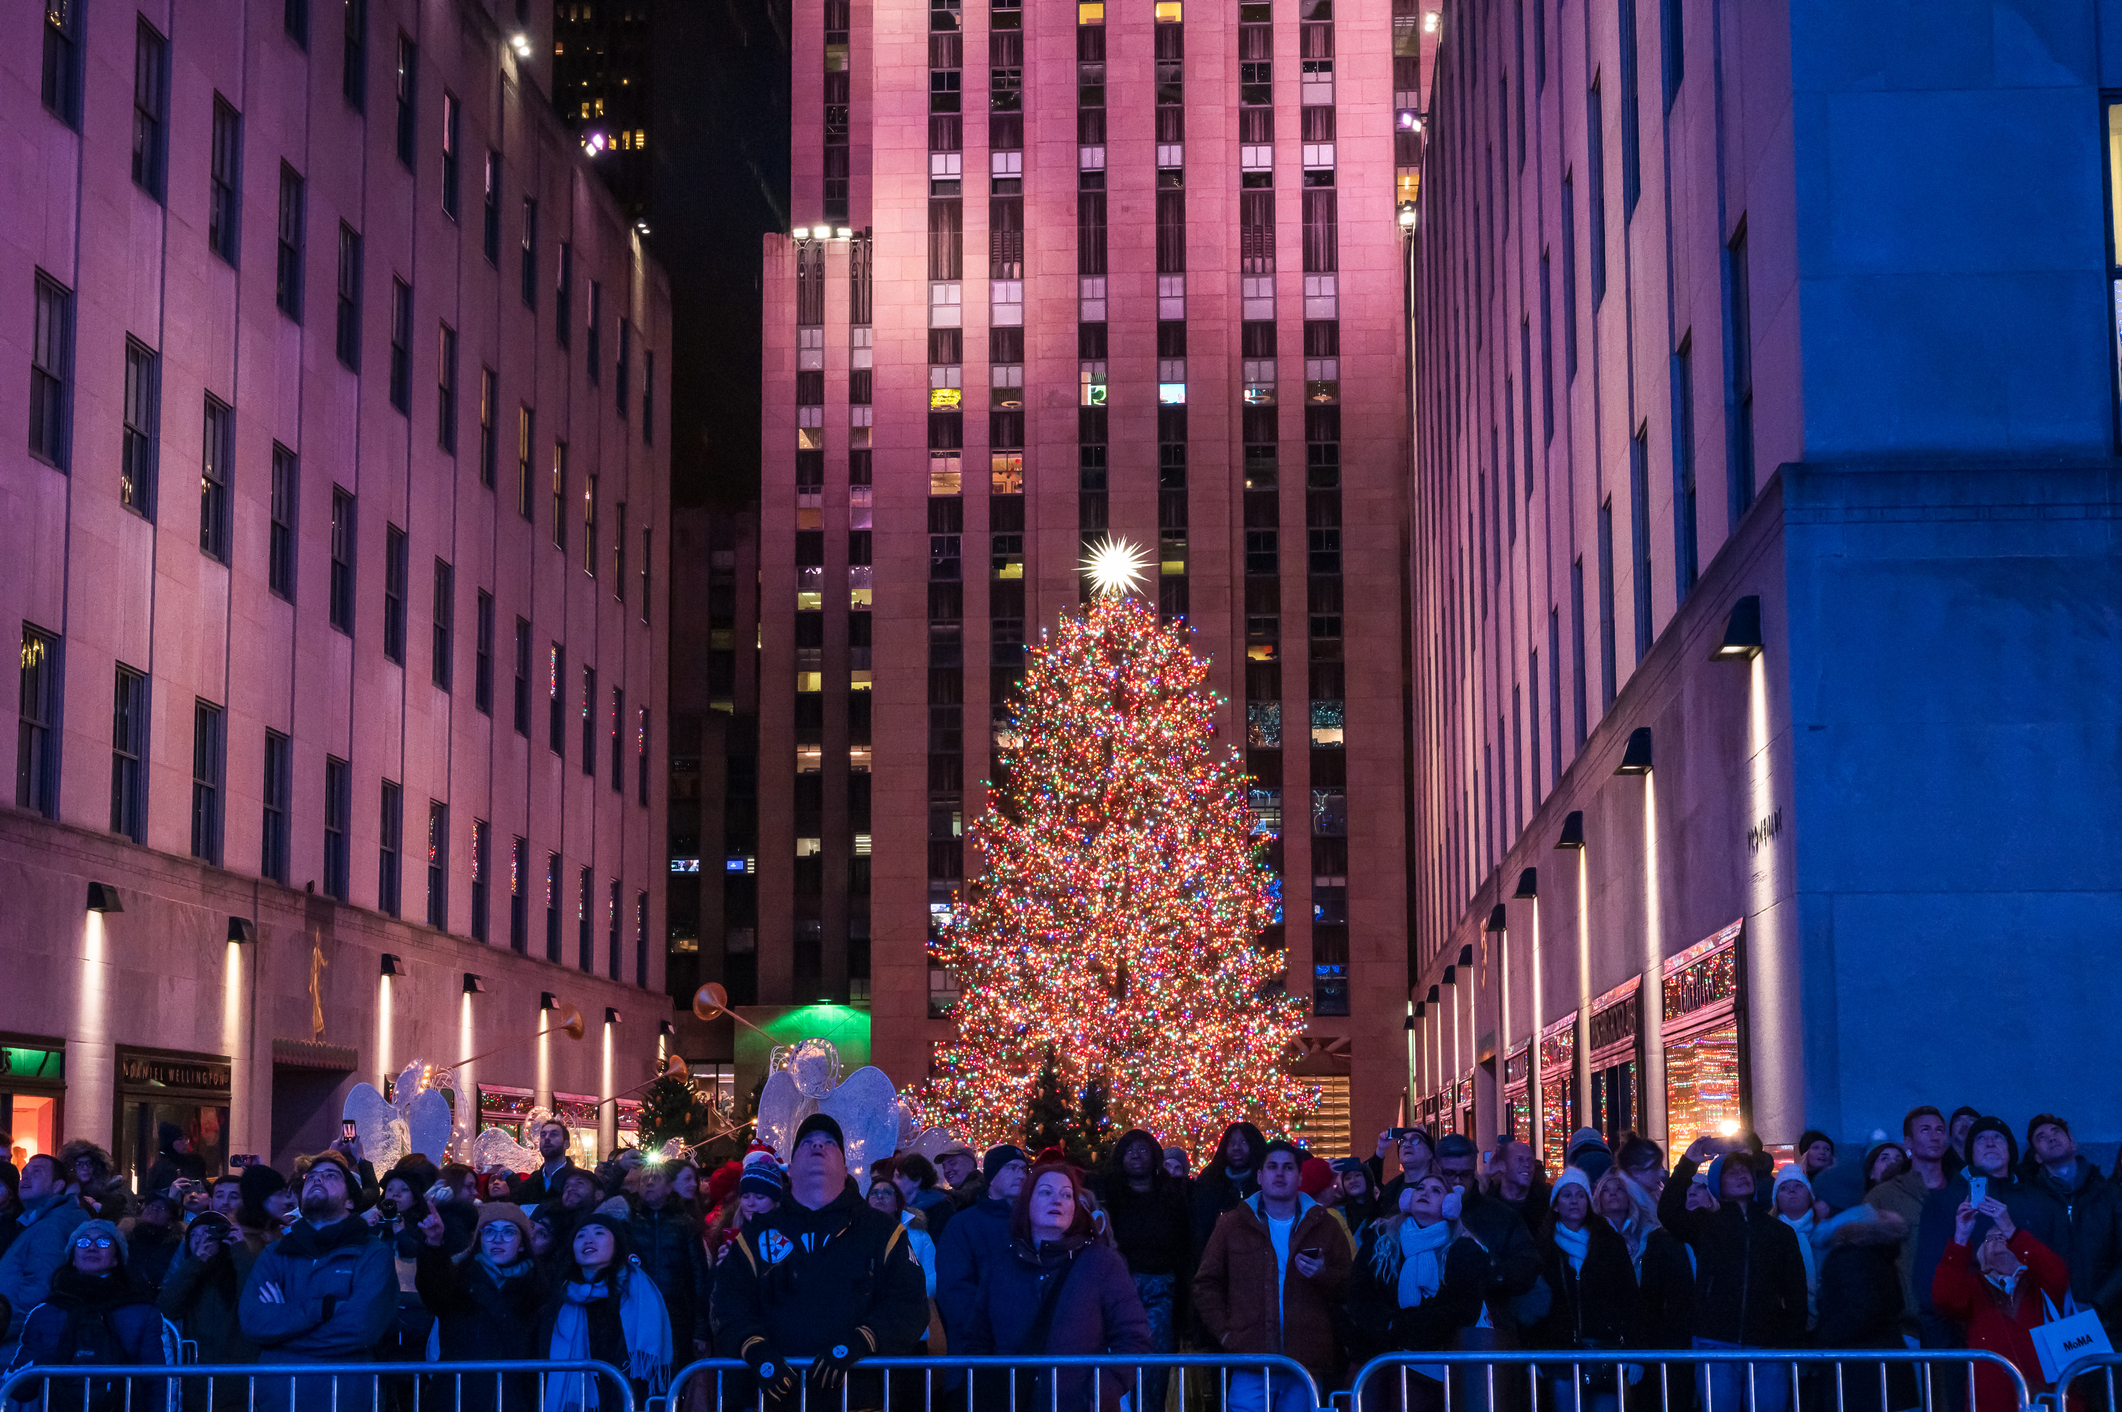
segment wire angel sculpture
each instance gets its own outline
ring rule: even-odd
[[[418,1154],[439,1165],[470,1142],[472,1105],[460,1093],[455,1112],[444,1091],[459,1093],[454,1073],[416,1060],[404,1069],[394,1083],[389,1101],[371,1083],[361,1082],[349,1092],[341,1117],[354,1122],[363,1155],[380,1175],[407,1157]]]

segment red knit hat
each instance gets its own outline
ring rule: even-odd
[[[1302,1164],[1300,1170],[1300,1190],[1304,1195],[1316,1198],[1335,1183],[1335,1176],[1331,1164],[1323,1158],[1309,1157]]]
[[[732,1159],[716,1169],[708,1178],[705,1194],[705,1206],[711,1210],[725,1204],[737,1190],[742,1170],[740,1163]]]

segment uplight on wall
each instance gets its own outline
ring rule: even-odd
[[[1583,823],[1583,815],[1581,811],[1571,811],[1565,816],[1560,835],[1554,847],[1558,850],[1581,850],[1586,847]]]
[[[1514,900],[1534,900],[1538,894],[1538,874],[1536,868],[1529,867],[1522,870],[1513,895]]]
[[[109,884],[91,881],[87,887],[87,910],[92,912],[109,913],[123,912],[124,908],[116,888]]]
[[[1629,736],[1622,759],[1613,772],[1617,775],[1646,775],[1652,770],[1652,732],[1648,726],[1635,728]]]
[[[228,920],[226,941],[233,943],[251,944],[256,942],[255,923],[249,918],[231,915]]]
[[[1746,661],[1758,656],[1763,649],[1760,609],[1760,598],[1755,594],[1736,600],[1729,614],[1722,639],[1710,655],[1712,661]]]

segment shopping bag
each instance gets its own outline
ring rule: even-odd
[[[2063,1313],[2059,1311],[2044,1290],[2043,1297],[2048,1321],[2029,1330],[2046,1380],[2051,1386],[2071,1363],[2091,1355],[2113,1353],[2112,1345],[2095,1311],[2077,1309],[2074,1301],[2067,1294]]]

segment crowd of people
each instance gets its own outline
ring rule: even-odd
[[[1780,1165],[1754,1140],[1698,1139],[1673,1163],[1654,1141],[1575,1132],[1551,1173],[1525,1142],[1395,1127],[1368,1158],[1327,1159],[1237,1123],[1195,1172],[1188,1153],[1133,1129],[1090,1171],[1054,1151],[948,1144],[933,1161],[911,1152],[851,1174],[840,1128],[822,1113],[801,1124],[785,1165],[765,1146],[710,1170],[625,1149],[591,1171],[570,1161],[570,1132],[556,1121],[536,1131],[541,1166],[519,1175],[406,1158],[379,1175],[351,1135],[284,1174],[255,1164],[212,1178],[175,1128],[138,1191],[87,1141],[0,1168],[0,1301],[15,1368],[256,1363],[295,1371],[259,1384],[259,1406],[322,1406],[335,1390],[324,1364],[423,1365],[381,1371],[383,1403],[477,1409],[596,1407],[596,1378],[560,1367],[455,1380],[451,1362],[604,1363],[622,1372],[638,1399],[667,1392],[675,1369],[708,1354],[743,1361],[736,1399],[879,1406],[886,1384],[868,1358],[919,1353],[1136,1357],[1186,1351],[1287,1357],[1308,1370],[1323,1395],[1377,1355],[1520,1349],[1556,1352],[1509,1392],[1458,1389],[1476,1412],[1612,1412],[1647,1374],[1668,1412],[1720,1405],[1786,1412],[1788,1376],[1748,1376],[1744,1363],[1643,1360],[1645,1353],[1698,1350],[1990,1349],[2045,1388],[2033,1331],[2074,1309],[2122,1314],[2122,1199],[2052,1114],[2026,1125],[2026,1153],[2002,1119],[1923,1106],[1856,1152],[1809,1131]],[[1023,1372],[1013,1397],[1079,1412],[1160,1412],[1183,1397],[1163,1369],[1116,1376],[1074,1366]],[[1877,1364],[1841,1384],[1845,1412],[1890,1412],[1923,1404],[1912,1367]],[[1233,1412],[1302,1412],[1309,1389],[1240,1371],[1218,1397]],[[1379,1404],[1395,1412],[1445,1407],[1449,1371],[1416,1357]],[[1973,1412],[2009,1412],[2019,1401],[2008,1373],[1977,1369]],[[122,1406],[135,1390],[116,1378],[91,1383],[85,1407]],[[219,1391],[194,1378],[181,1393],[188,1407]],[[699,1381],[680,1407],[707,1407],[711,1384]],[[922,1383],[891,1390],[919,1405]]]

